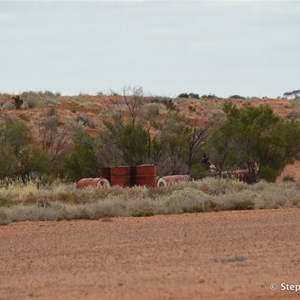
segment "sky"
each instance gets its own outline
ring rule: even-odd
[[[124,86],[142,86],[146,95],[176,96],[180,93],[214,94],[220,97],[226,97],[236,94],[247,97],[277,97],[286,92],[300,88],[300,1],[223,1],[143,1],[67,1],[0,1],[0,93],[19,93],[25,91],[43,91],[48,90],[66,95],[76,95],[80,93],[95,94],[99,92],[121,91]]]

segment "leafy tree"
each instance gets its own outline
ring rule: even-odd
[[[119,164],[123,164],[134,165],[152,162],[152,141],[149,130],[145,129],[142,123],[132,122],[125,123],[123,120],[118,120],[114,119],[110,122],[104,122],[107,128],[107,132],[102,132],[96,142],[98,150],[98,156],[103,165],[108,164],[112,165]]]
[[[190,173],[194,165],[199,164],[203,158],[205,141],[208,133],[208,128],[202,128],[195,126],[185,117],[176,113],[169,113],[160,128],[160,134],[157,136],[162,154],[162,160],[158,163],[159,169],[161,169],[163,174],[183,174]]]
[[[229,99],[241,99],[245,100],[246,98],[242,96],[236,94],[231,96],[230,95]]]
[[[300,88],[299,90],[295,90],[290,92],[285,92],[284,95],[285,97],[294,96],[295,98],[299,96],[300,96]]]
[[[103,132],[101,132],[96,140],[96,146],[95,150],[99,160],[102,165],[118,165],[122,164],[133,165],[153,162],[153,151],[152,138],[150,132],[151,128],[151,124],[159,113],[158,111],[149,110],[145,110],[143,92],[142,87],[128,87],[123,89],[122,96],[118,96],[118,100],[114,100],[114,114],[111,120],[103,122],[107,129]]]
[[[33,172],[38,174],[51,173],[51,161],[46,152],[30,144],[31,142],[29,129],[27,127],[23,122],[15,119],[8,119],[2,125],[0,131],[0,178],[3,178],[7,176],[19,176],[24,177],[32,174]]]
[[[13,147],[8,143],[4,141],[3,140],[1,136],[0,141],[0,179],[13,175],[15,171],[16,165],[16,156],[15,158]]]
[[[165,156],[166,158],[162,161],[164,169],[164,173],[169,174],[178,174],[187,173],[188,171],[187,160],[188,162],[188,148],[186,135],[190,134],[189,133],[189,128],[187,122],[187,120],[176,113],[169,113],[165,122],[165,125],[162,129],[160,137],[160,141],[164,146]]]
[[[240,153],[237,147],[235,138],[235,133],[234,129],[229,126],[220,125],[217,124],[211,131],[208,138],[208,142],[205,147],[205,148],[209,154],[210,159],[214,164],[219,174],[226,169],[239,166],[240,160]]]
[[[300,150],[300,129],[299,124],[295,121],[284,120],[278,116],[274,114],[271,108],[267,106],[263,106],[255,107],[248,105],[239,109],[234,105],[229,103],[224,106],[224,111],[226,115],[227,119],[220,129],[213,134],[210,140],[210,145],[214,157],[217,161],[212,161],[220,168],[226,166],[247,167],[249,174],[249,183],[257,183],[258,177],[273,181],[281,172],[286,164],[293,162],[297,157]]]
[[[3,178],[9,176],[19,175],[20,167],[20,158],[21,152],[28,144],[30,140],[29,134],[29,130],[24,123],[18,120],[14,119],[8,119],[3,123],[1,124],[0,131],[0,178]]]
[[[178,95],[178,98],[189,98],[189,95],[186,93],[182,93]]]
[[[192,169],[195,164],[199,164],[200,161],[202,161],[204,154],[204,149],[206,142],[208,134],[208,128],[206,127],[200,127],[190,126],[187,133],[186,137],[188,148],[188,171],[189,175]]]
[[[43,150],[38,148],[38,147],[29,146],[22,149],[22,150],[20,154],[20,160],[18,168],[18,175],[23,177],[28,176],[34,173],[41,175],[44,174],[49,174],[51,173],[52,165],[51,157],[44,151]]]
[[[72,180],[77,180],[84,177],[97,177],[99,172],[99,166],[96,155],[94,149],[94,139],[83,131],[79,130],[75,132],[72,139],[73,143],[73,147],[71,151],[65,157],[62,164],[62,173],[68,178]]]
[[[14,151],[16,157],[18,160],[20,153],[21,149],[25,146],[30,142],[30,134],[29,130],[26,125],[22,122],[16,119],[8,119],[2,128],[1,133],[3,140],[10,144]]]
[[[21,99],[19,95],[18,95],[13,98],[14,100],[14,104],[16,109],[20,109],[24,101]]]
[[[66,128],[61,130],[59,127],[59,120],[55,115],[50,117],[46,117],[43,121],[39,129],[39,132],[42,144],[42,147],[45,152],[48,153],[51,158],[53,165],[56,166],[60,164],[67,150],[69,142],[69,135]]]

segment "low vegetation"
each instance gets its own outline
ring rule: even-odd
[[[83,94],[72,97],[60,97],[59,93],[27,91],[15,96],[2,95],[4,112],[0,124],[0,179],[26,177],[42,178],[50,183],[57,178],[71,182],[84,177],[99,177],[99,167],[123,165],[156,164],[159,176],[182,174],[188,174],[195,179],[205,178],[208,169],[203,168],[203,162],[211,162],[220,176],[226,170],[246,170],[249,174],[247,183],[254,183],[262,179],[274,182],[287,165],[300,158],[300,121],[294,116],[285,119],[275,114],[269,106],[263,105],[257,107],[243,101],[243,105],[238,108],[236,98],[242,98],[238,95],[233,95],[230,100],[220,99],[212,94],[202,96],[192,93],[183,93],[176,98],[160,97],[145,97],[141,87],[129,87],[123,89],[121,94],[113,94],[100,99],[102,110],[95,109],[95,114],[89,107],[89,96]],[[11,115],[7,113],[7,104],[13,105],[14,110]],[[51,105],[42,113],[40,108],[46,104]],[[223,106],[222,110],[218,102],[222,100]],[[68,116],[63,117],[61,112]]]
[[[29,220],[61,220],[82,219],[95,220],[121,216],[129,216],[140,217],[161,214],[178,214],[185,213],[236,210],[263,209],[290,207],[300,208],[300,184],[291,182],[276,184],[263,181],[253,185],[249,185],[238,181],[225,179],[206,178],[202,180],[170,186],[166,188],[150,188],[142,187],[126,188],[114,187],[110,189],[96,189],[91,187],[81,190],[76,190],[75,184],[67,184],[59,183],[45,186],[39,181],[30,180],[25,183],[21,180],[14,181],[6,180],[0,182],[0,224]]]
[[[299,207],[299,183],[294,182],[294,175],[285,175],[283,184],[272,184],[267,182],[275,182],[286,166],[300,159],[300,121],[295,114],[284,118],[276,115],[268,105],[254,106],[240,95],[233,95],[229,101],[224,99],[222,111],[218,103],[219,98],[213,94],[203,95],[183,93],[176,98],[160,97],[144,97],[142,87],[123,88],[122,93],[101,98],[103,110],[92,112],[87,109],[89,96],[84,94],[74,97],[60,97],[59,93],[45,92],[25,92],[18,95],[0,95],[2,118],[0,124],[0,186],[0,222],[4,224],[16,221],[31,220],[96,219],[117,216],[131,216],[140,217],[160,214],[185,213],[287,207]],[[85,177],[99,177],[99,167],[123,165],[135,165],[155,163],[159,176],[182,174],[189,174],[196,181],[163,189],[150,189],[139,187],[123,189],[114,186],[111,190],[86,189],[77,191],[73,182]],[[252,186],[236,181],[208,179],[210,162],[214,165],[216,174],[237,170],[248,172],[248,181]],[[292,103],[294,113],[298,113],[299,95],[294,90],[295,98]],[[59,114],[61,109],[73,120],[69,122]],[[38,110],[46,104],[50,105],[42,115]],[[38,123],[31,123],[32,118],[40,118]],[[60,108],[61,102],[70,102],[68,107],[64,105]],[[243,105],[237,106],[240,101]]]

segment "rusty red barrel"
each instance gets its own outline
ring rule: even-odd
[[[137,167],[135,166],[131,166],[130,169],[130,186],[133,186],[137,185],[136,179],[137,171]]]
[[[175,178],[176,182],[186,182],[190,181],[190,176],[188,175],[176,175],[176,180]]]
[[[100,168],[100,177],[106,179],[110,182],[111,182],[111,168],[109,167],[104,167]]]
[[[155,187],[156,185],[157,177],[157,173],[156,166],[154,165],[148,164],[146,165],[140,165],[136,167],[136,184],[142,186]]]
[[[122,187],[126,187],[130,186],[131,182],[130,171],[130,167],[128,166],[122,166],[118,167],[112,167],[111,170],[111,185],[117,185]]]
[[[98,187],[99,185],[99,181],[102,179],[100,178],[82,178],[84,179],[80,179],[77,183],[76,187],[78,188],[76,189],[81,189],[85,188],[89,186]]]
[[[172,175],[170,176],[165,176],[163,177],[164,181],[166,184],[167,185],[171,185],[177,183],[183,182],[187,182],[190,181],[190,176],[188,175]],[[160,186],[163,186],[162,182]]]

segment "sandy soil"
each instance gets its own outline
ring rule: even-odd
[[[282,173],[277,180],[279,182],[284,180],[282,179],[286,176],[292,176],[294,180],[295,181],[299,181],[300,183],[300,161],[296,161],[293,165],[287,165]]]
[[[281,209],[276,210],[207,213],[149,217],[143,218],[114,218],[110,221],[26,222],[0,227],[0,299],[154,299],[295,299],[300,297],[300,292],[270,290],[270,283],[300,284],[300,209]]]

